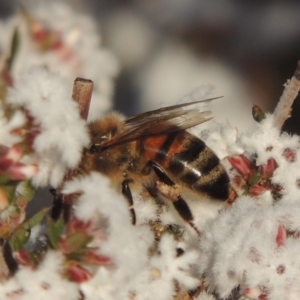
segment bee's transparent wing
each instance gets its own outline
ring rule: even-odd
[[[162,134],[169,134],[169,133],[187,129],[210,120],[212,117],[210,111],[202,111],[195,109],[183,110],[184,107],[201,102],[210,101],[217,98],[210,99],[182,104],[171,106],[139,114],[129,118],[124,121],[124,130],[118,135],[106,143],[102,144],[100,148],[104,148],[129,142],[151,136]]]
[[[177,111],[180,112],[184,111],[182,108],[200,103],[203,103],[212,101],[220,98],[222,97],[215,97],[213,98],[212,98],[185,103],[165,107],[154,110],[141,113],[136,115],[132,117],[127,118],[125,122],[126,124],[135,123],[136,123],[147,117],[153,117],[158,116],[158,115],[162,117],[169,114],[174,113]]]

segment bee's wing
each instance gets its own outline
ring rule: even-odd
[[[124,130],[106,143],[105,143],[100,146],[104,148],[129,142],[150,136],[169,133],[187,129],[207,121],[212,118],[210,111],[202,111],[195,109],[183,110],[183,107],[201,102],[204,102],[202,101],[193,102],[161,108],[156,110],[145,112],[129,118],[124,121]],[[210,101],[217,98],[215,98],[204,100],[205,101]]]
[[[209,102],[220,98],[222,97],[213,97],[215,98],[211,98],[197,101],[185,103],[180,104],[176,105],[169,106],[154,110],[141,113],[136,115],[132,117],[127,118],[125,122],[128,123],[132,123],[144,118],[151,116],[161,115],[162,116],[166,114],[174,113],[176,111],[182,112],[183,111],[182,108],[192,105],[200,103]]]

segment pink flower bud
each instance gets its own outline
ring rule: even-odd
[[[263,295],[266,296],[259,287],[248,287],[244,289],[243,294],[245,296],[249,299],[258,299],[262,300],[266,298],[259,298],[263,296]]]
[[[19,264],[23,265],[24,266],[31,266],[32,264],[31,259],[27,252],[26,251],[22,249],[23,250],[15,251],[13,254],[14,258],[18,263]]]
[[[249,195],[254,197],[258,196],[263,193],[267,191],[266,187],[265,187],[261,185],[252,185],[254,186],[250,186],[249,191]]]
[[[13,148],[8,149],[7,153],[6,154],[6,158],[11,160],[14,161],[14,162],[19,161],[22,156],[22,152],[21,148],[20,148],[16,146],[11,147]]]
[[[8,174],[9,174],[11,179],[16,180],[24,180],[32,178],[38,171],[38,167],[34,165],[25,165],[21,163],[14,163],[8,170]]]
[[[228,157],[229,162],[230,162],[233,167],[244,179],[248,179],[253,167],[250,161],[247,157],[242,154],[243,155],[236,155]]]
[[[107,265],[111,263],[111,259],[108,256],[97,254],[93,251],[92,250],[88,250],[85,256],[84,262],[87,264],[105,265]]]
[[[274,171],[277,167],[277,165],[276,161],[272,158],[271,158],[264,164],[259,166],[259,171],[263,179],[270,179],[273,175]]]
[[[289,148],[286,148],[283,153],[283,155],[288,162],[293,162],[295,161],[295,157],[296,155],[295,151]]]
[[[286,232],[285,228],[281,225],[279,225],[278,228],[276,238],[276,243],[278,246],[282,246],[285,242],[286,238]]]
[[[69,277],[72,281],[80,283],[85,281],[91,278],[92,276],[90,272],[86,269],[79,265],[77,262],[73,261],[69,261],[68,263],[67,261],[67,272]]]

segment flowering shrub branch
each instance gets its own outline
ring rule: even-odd
[[[290,117],[291,109],[291,107],[295,99],[299,92],[300,88],[300,61],[298,61],[298,65],[293,77],[285,84],[285,89],[274,112],[274,126],[280,129],[282,126],[286,119]]]
[[[81,162],[83,149],[91,145],[86,123],[92,91],[94,100],[109,101],[110,91],[105,88],[112,85],[112,79],[117,70],[114,59],[97,44],[89,43],[73,27],[73,21],[65,22],[67,28],[45,23],[39,19],[39,10],[33,9],[18,16],[20,22],[26,25],[27,31],[12,29],[12,40],[6,46],[9,53],[1,58],[0,79],[0,262],[0,299],[57,299],[72,300],[119,299],[142,300],[201,300],[226,299],[234,293],[237,299],[298,299],[300,294],[300,262],[299,257],[300,215],[300,164],[299,160],[300,138],[280,131],[283,123],[289,116],[292,103],[299,90],[299,68],[287,85],[274,114],[265,113],[255,104],[252,113],[257,125],[250,133],[239,132],[228,124],[218,124],[217,119],[190,130],[215,152],[226,168],[238,197],[231,205],[199,196],[183,195],[193,214],[195,230],[172,210],[172,206],[153,197],[141,184],[132,190],[136,222],[134,227],[126,201],[118,189],[112,187],[111,180],[98,172],[83,175],[75,170]],[[46,207],[29,218],[26,214],[26,207],[32,199],[36,189],[49,185],[56,191],[53,207]],[[78,70],[85,74],[91,64],[83,53],[82,44],[90,46],[87,57],[103,62],[100,77],[105,82],[103,91],[96,81],[76,79],[72,92],[72,80],[78,76]],[[59,24],[61,10],[65,19],[73,13],[66,7],[56,4],[48,8]],[[35,67],[29,67],[24,60],[24,39],[35,52],[34,56],[27,53],[28,61],[36,61]],[[95,30],[89,20],[76,16],[84,29]],[[52,71],[57,67],[58,60],[65,72],[58,74]],[[98,115],[104,114],[109,105],[98,106]],[[98,78],[92,68],[90,78]]]

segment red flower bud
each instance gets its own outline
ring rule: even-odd
[[[259,166],[259,171],[263,179],[270,179],[273,175],[274,171],[277,167],[277,165],[276,161],[272,158],[271,158],[264,164]]]
[[[253,167],[250,161],[246,156],[242,155],[234,155],[227,158],[233,167],[244,179],[248,179],[249,177],[250,172],[252,171]]]
[[[85,256],[84,261],[87,264],[105,265],[107,265],[111,263],[111,261],[109,257],[104,255],[97,254],[93,251],[92,250],[88,250]]]
[[[23,250],[15,251],[13,254],[14,258],[17,262],[17,263],[22,265],[25,266],[31,266],[32,264],[32,263],[31,259],[29,255],[26,250],[21,249]]]
[[[283,155],[288,162],[293,162],[295,161],[295,157],[296,155],[295,151],[289,148],[286,148],[283,153]]]
[[[276,244],[279,246],[283,245],[285,243],[286,237],[286,232],[285,228],[281,225],[279,225],[278,228],[276,238]]]
[[[80,283],[85,281],[91,278],[92,276],[90,272],[86,269],[79,265],[77,262],[73,261],[68,261],[67,264],[67,272],[69,279],[75,282]]]
[[[16,180],[25,180],[30,178],[34,176],[38,171],[38,167],[34,165],[25,165],[21,163],[17,162],[12,165],[11,166],[7,171],[11,179]]]
[[[267,191],[266,187],[265,187],[261,185],[252,185],[254,186],[250,186],[249,191],[249,195],[254,197],[257,196],[258,196],[263,193]]]

